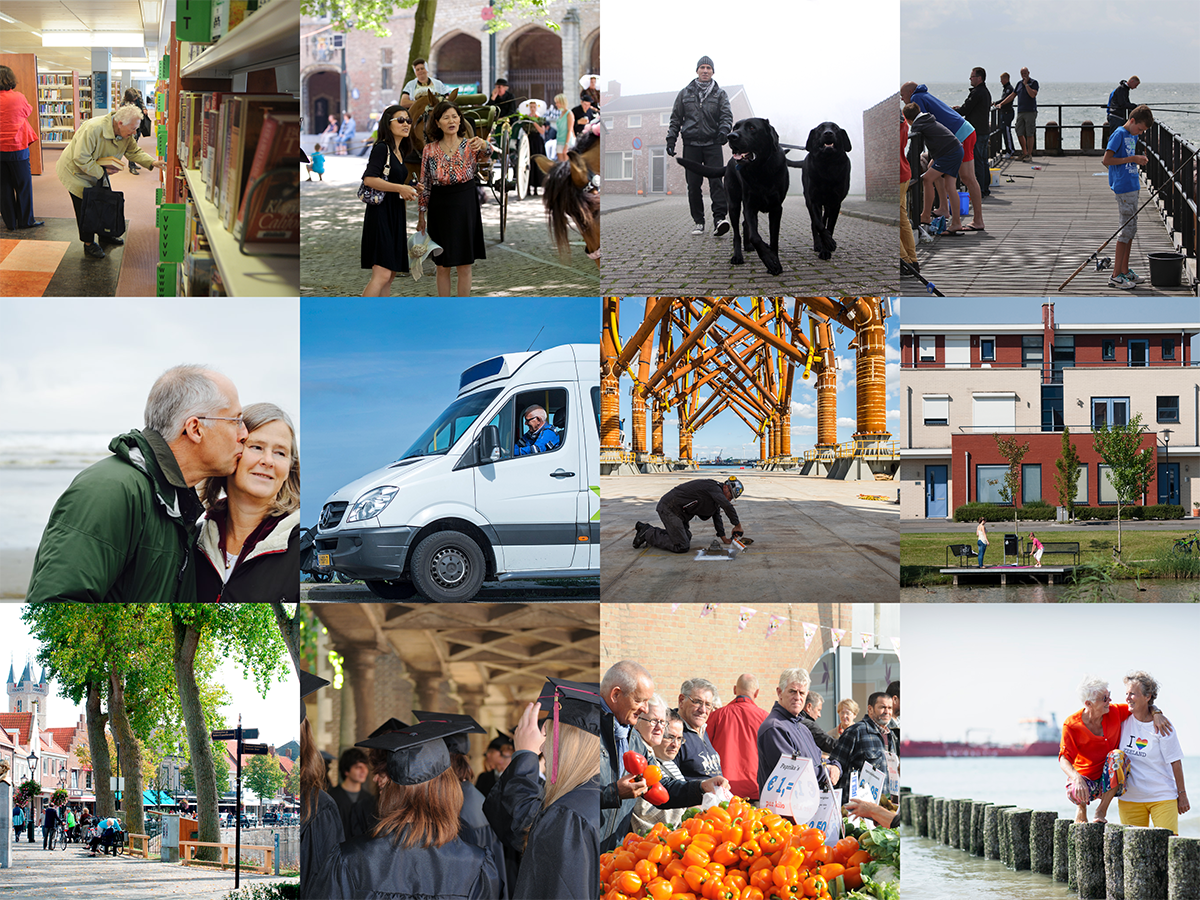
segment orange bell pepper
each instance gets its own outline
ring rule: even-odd
[[[871,856],[869,852],[864,850],[858,850],[849,856],[845,864],[847,868],[860,866],[865,863],[871,861]]]
[[[748,879],[745,873],[738,869],[734,869],[727,872],[722,882],[738,889],[739,894],[744,887],[748,885]]]
[[[754,886],[765,892],[771,891],[774,887],[772,868],[766,867],[757,870],[751,873],[749,883]]]
[[[659,766],[651,764],[646,767],[642,774],[643,778],[647,784],[652,785],[659,783],[662,778],[662,770]]]
[[[716,846],[720,842],[714,834],[710,833],[702,833],[694,836],[692,840],[692,846],[698,846],[711,855]]]
[[[714,806],[707,811],[706,815],[709,820],[715,824],[719,824],[723,828],[728,826],[732,820],[729,812],[719,806]]]
[[[783,848],[786,838],[777,831],[768,830],[759,836],[758,841],[759,845],[764,852],[772,853]]]
[[[843,880],[846,887],[850,890],[855,890],[861,887],[863,883],[860,868],[859,866],[847,867],[843,875]]]
[[[765,868],[769,870],[773,868],[773,865],[767,857],[759,856],[753,859],[748,871],[752,873]]]
[[[642,879],[634,872],[630,871],[624,871],[618,876],[615,886],[621,891],[627,894],[636,894],[642,889],[643,883]]]
[[[720,863],[725,866],[736,865],[740,858],[737,852],[737,845],[731,843],[727,841],[716,847],[710,856],[713,861]]]
[[[633,853],[623,850],[617,852],[614,856],[613,864],[615,869],[623,871],[633,870],[637,860]]]
[[[839,863],[834,862],[821,866],[819,870],[819,875],[828,882],[834,881],[838,876],[843,875],[846,870],[845,866]]]
[[[682,855],[681,846],[690,841],[691,836],[690,832],[683,828],[679,828],[666,834],[663,839],[665,843],[672,853]]]
[[[805,896],[815,898],[828,893],[828,886],[826,880],[818,875],[804,879],[803,886]]]
[[[672,890],[670,881],[661,877],[655,879],[645,886],[646,894],[653,900],[669,900]]]
[[[731,843],[736,845],[741,843],[743,839],[743,823],[734,821],[723,830],[722,837],[725,842]]]
[[[683,855],[683,861],[685,865],[689,867],[696,866],[702,867],[708,864],[710,860],[710,856],[704,848],[693,843],[686,850]]]
[[[809,828],[802,832],[800,839],[800,846],[807,851],[812,852],[824,844],[824,835],[819,829]]]
[[[676,875],[674,874],[670,876],[670,881],[673,894],[678,893],[683,893],[691,890],[682,872]]]
[[[711,873],[706,869],[698,865],[689,865],[683,876],[688,886],[692,891],[699,892],[712,878]]]
[[[693,836],[701,832],[704,825],[704,820],[699,816],[693,816],[682,823],[682,827],[687,830],[688,833]]]
[[[795,867],[779,865],[774,868],[772,874],[772,881],[775,886],[782,889],[796,884],[799,872]]]
[[[656,878],[658,874],[657,866],[646,859],[640,859],[635,865],[634,871],[643,881],[643,883],[648,883]]]
[[[666,864],[660,868],[660,872],[664,877],[671,878],[677,875],[682,876],[687,866],[678,858],[671,858]]]
[[[766,900],[764,893],[761,889],[752,885],[747,885],[742,891],[739,896],[739,900]]]
[[[804,851],[798,848],[792,847],[784,850],[779,859],[778,865],[791,866],[798,869],[802,867],[805,856]]]
[[[713,876],[717,880],[723,879],[726,873],[725,866],[717,862],[710,861],[705,867]]]
[[[761,855],[761,851],[758,843],[755,839],[751,838],[743,841],[738,850],[739,855],[744,859],[752,859]]]
[[[814,862],[818,865],[825,865],[833,862],[833,850],[827,845],[823,844],[814,850],[809,860],[810,862]]]
[[[852,837],[847,837],[839,840],[834,847],[835,857],[840,857],[844,860],[849,858],[855,852],[859,850],[859,843],[857,839]]]

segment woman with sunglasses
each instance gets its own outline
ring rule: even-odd
[[[379,121],[377,141],[373,146],[362,181],[367,187],[386,192],[384,200],[379,205],[367,204],[364,219],[361,249],[361,268],[371,270],[371,276],[362,296],[389,296],[393,279],[397,272],[409,273],[405,210],[404,201],[417,199],[416,189],[407,184],[407,170],[403,160],[405,155],[413,151],[409,138],[412,122],[408,111],[397,104],[386,108]]]

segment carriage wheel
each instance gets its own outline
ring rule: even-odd
[[[530,143],[527,131],[522,129],[517,143],[516,178],[516,199],[523,200],[530,195],[530,170],[531,164]]]
[[[502,132],[500,145],[501,157],[501,167],[500,180],[498,188],[498,197],[500,205],[500,242],[503,243],[505,239],[508,200],[509,152],[511,134],[510,129],[506,127]]]

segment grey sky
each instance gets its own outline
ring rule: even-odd
[[[221,710],[229,727],[236,726],[238,713],[242,714],[244,727],[260,728],[260,741],[278,746],[299,738],[297,699],[298,684],[286,660],[287,680],[272,685],[265,699],[258,695],[252,676],[244,676],[241,668],[234,660],[225,659],[220,664],[214,678],[226,687],[233,701]],[[19,678],[27,659],[36,657],[38,646],[28,633],[28,627],[20,618],[25,604],[0,601],[0,662],[6,680],[10,656],[15,670],[15,677]],[[82,706],[74,707],[70,700],[59,695],[54,681],[47,710],[49,727],[68,727],[74,725],[85,711]],[[7,693],[1,700],[4,712],[9,710]]]
[[[999,72],[1008,70],[1016,83],[1021,66],[1027,66],[1037,81],[1113,83],[1136,73],[1145,82],[1195,82],[1200,80],[1200,22],[1194,0],[1145,0],[1136,4],[1111,0],[1013,0],[1000,4],[976,0],[902,0],[900,18],[900,81],[963,83],[965,89],[970,68],[981,65],[989,72],[989,84],[997,85]]]
[[[275,402],[299,422],[299,316],[297,299],[206,299],[202,314],[194,306],[176,301],[147,302],[143,299],[54,299],[53,303],[4,299],[0,306],[0,421],[5,431],[95,431],[114,435],[142,425],[146,396],[155,379],[167,368],[184,362],[212,365],[235,381],[242,404],[263,401]]]
[[[1192,646],[1200,629],[1200,604],[906,604],[902,618],[904,681],[902,727],[905,738],[931,740],[963,740],[967,729],[992,729],[992,738],[1000,743],[1018,740],[1017,720],[1054,711],[1059,722],[1082,706],[1076,689],[1086,674],[1108,679],[1114,700],[1124,702],[1123,676],[1135,668],[1148,671],[1161,683],[1158,703],[1177,728],[1184,755],[1200,755],[1200,712],[1192,702],[1196,671]],[[971,737],[982,740],[980,731]]]
[[[859,0],[853,4],[817,2],[813,0],[786,3],[773,0],[744,7],[743,12],[723,0],[698,0],[682,5],[626,0],[603,0],[602,89],[611,79],[620,82],[622,96],[682,89],[695,76],[696,63],[703,54],[713,58],[716,82],[723,85],[743,84],[755,115],[771,119],[783,142],[804,145],[810,129],[827,119],[839,123],[852,137],[853,192],[863,193],[862,112],[898,91],[898,5],[890,0]]]

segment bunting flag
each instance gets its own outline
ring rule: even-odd
[[[738,629],[739,634],[743,631],[751,618],[756,614],[756,610],[748,607],[742,606],[740,610]]]
[[[836,650],[841,644],[844,639],[846,633],[846,629],[831,628],[832,647]]]
[[[705,603],[700,613],[701,618],[705,617],[718,608],[720,603]]]
[[[819,631],[819,626],[807,622],[803,623],[804,635],[804,646],[805,650],[809,649],[812,639]]]
[[[862,657],[865,659],[868,649],[872,648],[873,640],[873,634],[865,632],[860,632],[860,638]]]
[[[774,635],[779,629],[784,621],[788,621],[786,617],[776,614],[772,614],[769,623],[766,635],[768,638]]]
[[[671,613],[675,613],[682,604],[683,603],[673,603],[671,609]]]
[[[891,636],[891,642],[898,659],[899,659],[900,655],[900,636]]]

